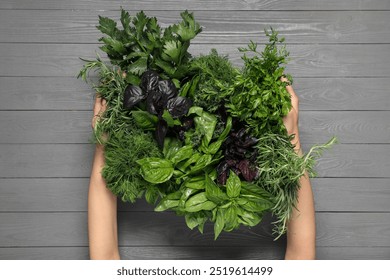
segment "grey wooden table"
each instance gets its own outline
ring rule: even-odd
[[[118,18],[120,5],[134,14],[139,10],[157,16],[163,27],[178,20],[180,11],[188,8],[205,29],[194,41],[189,50],[195,54],[206,53],[213,47],[229,55],[238,66],[241,62],[237,47],[245,45],[250,40],[265,42],[263,29],[273,25],[286,39],[292,59],[286,70],[295,77],[294,87],[300,98],[300,114],[301,137],[305,151],[314,143],[323,143],[336,134],[341,142],[319,160],[318,169],[319,177],[312,180],[316,207],[317,235],[317,255],[319,259],[390,259],[390,41],[390,0],[335,0],[323,1],[295,0],[159,1],[47,0],[0,0],[0,259],[88,259],[87,226],[87,192],[94,146],[88,144],[93,94],[89,87],[75,77],[82,64],[78,57],[93,58],[99,34],[95,27],[98,14]],[[119,203],[119,240],[122,259],[282,259],[285,251],[285,237],[276,242],[272,242],[270,217],[257,227],[224,234],[214,243],[211,227],[207,227],[204,235],[187,229],[182,219],[170,213],[154,213],[151,207],[140,201],[133,205]]]

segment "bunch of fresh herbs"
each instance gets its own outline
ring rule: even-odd
[[[110,62],[104,62],[99,56],[94,60],[88,60],[78,75],[87,82],[89,72],[96,71],[99,79],[97,84],[91,83],[94,90],[107,101],[107,109],[95,125],[93,142],[105,145],[105,164],[102,173],[109,189],[123,200],[132,202],[143,197],[159,211],[172,210],[184,217],[188,227],[192,229],[197,227],[201,233],[207,220],[213,222],[215,238],[223,231],[232,231],[242,225],[251,227],[260,223],[265,212],[271,211],[277,218],[275,231],[278,237],[286,231],[286,225],[296,204],[300,178],[305,174],[314,175],[315,160],[323,149],[331,145],[335,139],[324,145],[315,146],[303,157],[297,156],[281,119],[291,110],[291,100],[286,88],[286,82],[281,82],[288,53],[274,30],[266,31],[269,41],[262,52],[257,52],[257,43],[251,42],[247,48],[242,48],[244,65],[243,69],[234,68],[227,56],[221,56],[214,48],[209,54],[192,57],[188,50],[191,41],[202,29],[190,12],[181,13],[182,21],[162,30],[155,18],[147,17],[142,11],[132,18],[127,11],[121,10],[122,29],[117,28],[117,23],[111,19],[101,16],[97,28],[106,36],[99,39],[104,45],[100,47],[108,56]]]

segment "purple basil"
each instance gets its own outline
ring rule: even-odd
[[[187,114],[189,109],[192,105],[192,101],[190,99],[183,97],[179,97],[181,96],[172,99],[169,99],[166,106],[169,112],[172,116],[174,118],[178,118]]]
[[[148,70],[146,71],[145,71],[141,78],[141,81],[140,86],[147,94],[148,95],[150,91],[158,89],[157,88],[159,80],[159,76],[158,73],[152,70]]]
[[[142,89],[138,86],[132,85],[128,85],[130,86],[127,86],[124,92],[124,97],[123,104],[124,108],[129,109],[131,109],[140,102],[146,98],[146,97],[142,91]]]

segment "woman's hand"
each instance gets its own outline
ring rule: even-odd
[[[300,147],[299,131],[298,127],[299,115],[299,99],[291,85],[289,85],[285,87],[289,93],[291,97],[291,101],[292,107],[289,113],[283,118],[283,122],[286,128],[289,135],[293,134],[295,135],[294,140],[293,138],[291,142],[295,145],[295,150],[300,153],[301,145]],[[288,78],[283,77],[280,79],[284,82],[288,82]]]
[[[287,246],[285,255],[285,259],[303,259],[307,260],[311,259],[315,259],[316,251],[316,238],[315,215],[315,211],[314,202],[311,184],[307,172],[305,172],[305,175],[300,178],[299,185],[297,207],[292,209],[293,211],[288,223],[287,234]],[[302,155],[298,126],[299,106],[299,100],[291,85],[287,85],[285,89],[290,93],[291,97],[292,108],[288,114],[282,119],[289,135],[295,134],[295,137],[290,141],[295,147],[296,152],[300,155]],[[288,80],[284,77],[280,80],[288,82]]]
[[[92,130],[93,128],[94,130],[97,119],[101,118],[102,114],[103,114],[107,107],[107,101],[100,96],[98,92],[96,95],[93,111],[94,115],[92,119]]]

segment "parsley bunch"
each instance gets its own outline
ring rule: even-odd
[[[224,89],[223,97],[227,99],[226,106],[228,112],[233,116],[246,123],[249,131],[255,137],[259,137],[266,132],[270,132],[280,134],[287,134],[282,119],[291,109],[291,104],[290,95],[286,89],[286,82],[282,82],[281,78],[284,74],[284,67],[282,66],[287,60],[289,54],[286,50],[284,45],[277,47],[284,42],[284,38],[279,39],[276,31],[271,28],[271,32],[264,31],[269,38],[269,42],[261,53],[257,51],[257,44],[251,41],[247,48],[239,48],[239,51],[244,52],[242,58],[244,62],[244,68],[230,85]],[[245,53],[253,53],[253,57],[248,57]],[[288,75],[288,79],[292,81],[291,75]]]

